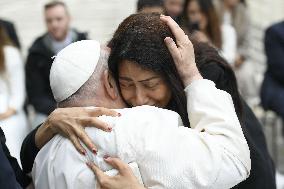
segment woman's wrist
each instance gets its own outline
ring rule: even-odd
[[[13,108],[9,107],[6,112],[5,112],[1,114],[0,115],[0,120],[6,119],[14,115],[15,113],[16,115],[16,110]]]
[[[203,78],[197,68],[195,67],[196,68],[189,69],[187,70],[191,70],[190,71],[183,74],[181,74],[181,77],[185,87],[191,84],[193,81],[203,79]]]
[[[48,119],[40,126],[35,135],[35,144],[37,148],[41,149],[50,139],[54,137],[55,134],[51,128],[52,125],[49,119]]]

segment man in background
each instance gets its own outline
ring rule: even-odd
[[[263,107],[267,110],[271,110],[275,112],[284,120],[284,20],[271,26],[266,30],[265,37],[265,51],[267,59],[267,68],[261,90],[261,100]],[[284,129],[282,129],[282,133],[284,136]]]
[[[164,0],[164,6],[165,14],[172,17],[173,19],[177,21],[179,16],[180,16],[183,10],[184,0]]]
[[[85,33],[81,33],[70,27],[70,15],[65,4],[59,1],[52,1],[44,6],[44,12],[45,20],[47,28],[47,32],[41,36],[36,39],[30,48],[29,51],[26,64],[26,80],[27,94],[29,103],[33,106],[37,114],[36,119],[34,125],[41,121],[43,119],[55,109],[56,103],[53,97],[49,83],[49,74],[52,62],[52,57],[59,52],[59,51],[73,42],[83,40],[87,38],[87,36]]]

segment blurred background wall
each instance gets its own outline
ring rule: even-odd
[[[72,25],[82,31],[88,32],[91,39],[96,39],[103,43],[107,42],[118,25],[126,16],[136,11],[136,0],[64,0],[67,4],[71,13],[73,21]],[[23,48],[22,52],[25,56],[28,47],[29,47],[34,39],[45,31],[45,27],[43,17],[43,6],[48,0],[0,0],[0,17],[5,18],[14,22],[17,28],[19,37]],[[258,80],[261,80],[261,76],[265,66],[265,57],[263,53],[263,33],[265,28],[271,24],[284,18],[284,0],[248,0],[247,2],[250,10],[252,27],[250,47],[250,55],[253,63],[257,64],[256,69],[257,73],[260,73]]]
[[[91,39],[96,39],[103,43],[107,42],[111,38],[112,34],[122,20],[130,14],[136,12],[136,0],[63,0],[68,6],[72,19],[72,26],[76,27],[79,30],[88,32]],[[46,31],[43,16],[43,6],[49,0],[0,0],[0,17],[5,18],[11,21],[15,24],[23,49],[23,54],[26,55],[28,49],[36,37],[37,37]]]

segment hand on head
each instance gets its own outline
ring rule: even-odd
[[[49,116],[47,121],[39,128],[37,134],[36,132],[35,140],[37,147],[41,148],[44,145],[56,134],[60,134],[70,139],[76,148],[80,153],[85,154],[85,150],[79,141],[81,141],[91,150],[95,153],[97,149],[96,147],[86,133],[84,127],[88,126],[92,126],[109,132],[111,128],[96,117],[103,115],[117,116],[119,114],[112,110],[106,109],[104,108],[88,109],[80,107],[75,108],[60,108],[56,110]],[[167,24],[171,30],[176,40],[176,44],[172,38],[168,37],[164,40],[172,56],[180,76],[183,82],[185,87],[192,83],[195,79],[203,79],[199,72],[196,66],[193,46],[187,35],[186,36],[184,32],[178,25],[171,17],[162,15],[161,20]]]
[[[164,40],[172,56],[180,76],[185,86],[187,86],[193,82],[193,81],[198,79],[202,79],[202,77],[199,72],[196,66],[195,60],[194,49],[192,44],[188,37],[175,21],[169,16],[167,16],[161,15],[161,20],[167,24],[171,30],[176,39],[176,44],[173,39],[167,36]]]

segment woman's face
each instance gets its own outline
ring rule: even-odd
[[[232,8],[238,5],[240,1],[241,0],[224,0],[225,4],[229,7],[233,7]]]
[[[205,30],[205,29],[207,25],[207,20],[206,15],[201,12],[200,7],[197,1],[195,0],[194,0],[190,2],[187,7],[187,15],[191,22],[194,23],[199,23],[199,27],[201,30]]]
[[[142,68],[134,62],[126,60],[124,60],[120,63],[119,70],[119,83],[121,91],[122,96],[127,103],[132,106],[146,105],[150,105],[163,108],[166,107],[170,100],[171,96],[171,91],[166,83],[162,77],[158,74],[152,71],[146,70]]]

